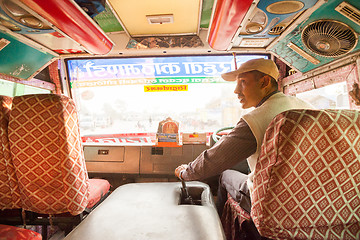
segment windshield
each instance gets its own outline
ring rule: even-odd
[[[91,59],[76,59],[67,61],[68,71],[71,84],[73,97],[76,101],[79,111],[81,134],[84,136],[113,134],[156,133],[160,121],[170,117],[180,123],[180,132],[213,132],[223,127],[234,126],[244,113],[236,96],[233,92],[235,87],[235,82],[226,82],[220,76],[221,74],[235,69],[233,55],[220,55],[215,56],[154,57],[138,58]],[[252,58],[267,57],[256,55],[243,55],[235,57],[238,65]]]

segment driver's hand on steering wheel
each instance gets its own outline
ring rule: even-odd
[[[175,169],[175,176],[177,177],[181,180],[183,180],[182,177],[182,172],[185,171],[188,166],[187,164],[183,164],[179,166]]]

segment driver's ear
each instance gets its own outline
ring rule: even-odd
[[[262,77],[262,82],[261,87],[264,88],[265,88],[271,85],[271,79],[269,75],[266,75]]]

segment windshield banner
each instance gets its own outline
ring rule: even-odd
[[[125,58],[95,59],[76,59],[67,61],[68,71],[71,83],[73,88],[84,87],[94,87],[118,85],[128,85],[141,84],[145,85],[162,84],[177,84],[200,83],[213,83],[224,82],[220,75],[235,69],[234,58],[232,55],[218,55],[216,56],[194,56],[172,57]],[[245,61],[255,57],[241,55],[237,61],[238,65]]]

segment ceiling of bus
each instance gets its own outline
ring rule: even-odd
[[[139,36],[166,35],[175,34],[179,35],[190,34],[197,34],[199,29],[200,10],[201,4],[200,0],[174,0],[170,1],[166,0],[158,0],[156,4],[153,4],[153,1],[143,0],[137,0],[135,5],[133,0],[118,1],[114,0],[109,0],[109,4],[113,7],[114,11],[122,22],[130,36]]]
[[[54,59],[81,56],[89,57],[106,56],[116,57],[123,56],[190,54],[205,54],[231,52],[240,53],[271,53],[298,71],[306,72],[336,60],[357,53],[360,47],[358,37],[360,30],[360,1],[356,0],[278,0],[174,0],[139,0],[135,1],[125,0],[61,0],[0,0],[0,72],[5,74],[24,79],[32,78],[36,72],[35,68],[41,69]],[[11,57],[9,53],[16,49],[19,54],[26,52],[20,49],[31,47],[37,56],[37,66],[24,62],[27,56]],[[16,69],[21,69],[22,73],[15,76]],[[328,33],[320,32],[326,27]],[[339,10],[345,4],[344,11]],[[325,37],[312,37],[316,35]]]

